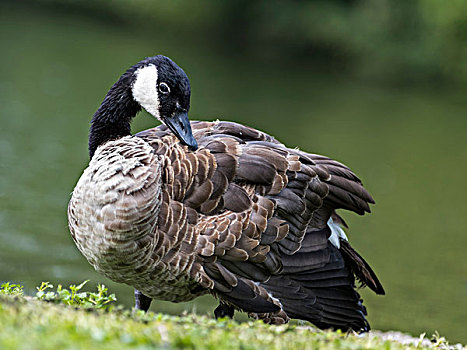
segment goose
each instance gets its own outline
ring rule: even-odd
[[[367,286],[377,294],[384,294],[384,289],[368,263],[351,247],[343,228],[348,227],[335,210],[344,209],[363,215],[374,201],[357,176],[346,166],[330,158],[287,147],[268,134],[250,127],[227,121],[189,121],[190,95],[190,81],[184,71],[168,57],[158,55],[143,60],[128,69],[110,89],[91,121],[89,144],[90,162],[73,190],[68,208],[69,229],[77,248],[97,271],[114,281],[132,286],[135,290],[135,308],[147,311],[153,299],[180,302],[188,301],[205,294],[211,294],[220,301],[214,312],[215,317],[233,317],[235,311],[246,312],[252,318],[271,324],[283,324],[293,318],[309,321],[319,328],[366,331],[370,329],[365,308],[356,286]],[[142,108],[160,121],[163,125],[131,135],[130,122]]]

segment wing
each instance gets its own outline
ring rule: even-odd
[[[361,214],[370,211],[369,205],[373,200],[356,176],[345,165],[325,157],[287,148],[272,137],[257,130],[233,122],[192,122],[193,133],[200,147],[197,152],[189,152],[178,144],[178,140],[163,126],[137,134],[153,146],[155,152],[165,158],[164,195],[168,210],[162,210],[162,216],[167,216],[170,210],[170,220],[162,219],[162,229],[168,232],[168,241],[178,242],[174,228],[185,228],[182,236],[191,237],[178,244],[162,244],[167,251],[171,250],[181,256],[190,256],[182,264],[192,266],[190,271],[202,285],[224,300],[239,308],[276,323],[287,319],[275,295],[282,295],[277,291],[271,292],[275,287],[274,280],[282,288],[284,283],[294,283],[303,289],[303,283],[290,281],[290,276],[315,270],[332,263],[333,256],[328,241],[330,233],[327,222],[336,209],[342,208]],[[347,286],[352,276],[350,272],[346,282]],[[321,311],[314,308],[312,314]],[[286,275],[289,280],[282,280]]]

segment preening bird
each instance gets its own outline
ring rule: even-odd
[[[68,208],[69,228],[77,247],[95,269],[114,281],[128,284],[135,288],[136,308],[148,311],[152,298],[182,303],[209,292],[221,302],[214,312],[216,317],[233,316],[235,310],[247,312],[249,316],[273,324],[285,323],[291,318],[307,320],[321,328],[363,331],[369,330],[365,308],[356,289],[355,280],[379,294],[384,294],[383,288],[370,266],[350,245],[342,227],[347,225],[336,213],[337,209],[349,210],[361,215],[370,211],[369,204],[374,202],[356,175],[346,166],[332,159],[287,147],[268,134],[237,123],[224,121],[189,121],[190,83],[184,71],[167,57],[159,55],[145,59],[128,69],[112,87],[92,119],[89,138],[90,162],[75,187]],[[130,122],[142,107],[162,122],[161,126],[131,135]]]

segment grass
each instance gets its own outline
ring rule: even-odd
[[[446,339],[437,336],[433,343],[427,342],[423,335],[411,345],[405,345],[397,341],[385,339],[383,335],[359,335],[328,331],[322,331],[309,327],[292,325],[274,326],[266,325],[259,321],[240,323],[226,319],[217,321],[209,317],[190,314],[178,317],[152,313],[132,312],[115,305],[115,295],[109,294],[105,286],[99,285],[96,292],[85,292],[81,291],[86,282],[77,286],[73,285],[66,289],[59,285],[54,292],[50,283],[44,282],[38,289],[35,297],[24,296],[22,286],[6,283],[0,287],[0,349],[155,349],[178,349],[182,348],[195,349],[358,349],[410,349],[447,348]]]

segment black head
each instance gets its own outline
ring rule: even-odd
[[[197,147],[197,143],[192,134],[191,127],[188,118],[188,113],[190,106],[190,95],[191,93],[189,79],[183,70],[170,59],[161,55],[147,58],[132,67],[134,78],[132,85],[132,94],[135,101],[148,112],[165,124],[180,140],[184,144],[195,150]]]

